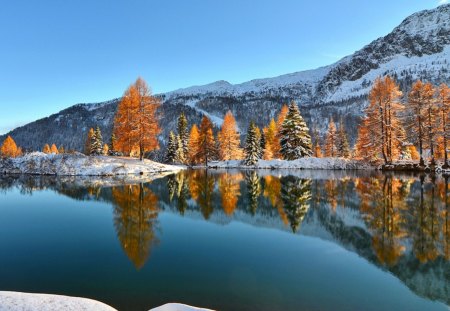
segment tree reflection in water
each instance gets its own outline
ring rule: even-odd
[[[149,189],[142,184],[137,185],[130,185],[112,188],[112,199],[114,206],[114,224],[118,238],[126,254],[138,270],[143,267],[149,256],[152,245],[156,242],[155,227],[157,223],[158,211],[158,197]]]
[[[49,189],[78,200],[99,200],[111,202],[114,207],[114,225],[123,250],[138,270],[144,266],[157,240],[158,224],[157,220],[160,209],[187,217],[200,214],[206,220],[220,224],[225,224],[233,220],[250,223],[255,226],[276,227],[299,234],[306,233],[301,229],[306,227],[309,235],[326,230],[331,240],[381,266],[386,267],[412,288],[418,284],[412,277],[418,270],[431,274],[438,284],[449,284],[449,213],[448,176],[383,174],[376,172],[364,175],[345,173],[308,174],[301,171],[294,171],[282,174],[276,171],[221,171],[190,170],[156,180],[151,183],[125,185],[121,182],[110,185],[103,180],[79,179],[72,177],[40,177],[24,176],[0,178],[0,191],[6,192],[15,187],[23,194],[30,194],[38,190]],[[423,287],[424,295],[449,302],[450,288],[446,285],[439,292]]]

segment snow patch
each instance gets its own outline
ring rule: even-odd
[[[70,154],[47,154],[40,152],[33,152],[18,158],[10,159],[0,159],[0,174],[23,174],[46,175],[77,176],[103,176],[126,175],[139,175],[143,176],[163,172],[175,172],[183,169],[183,167],[163,164],[144,159],[143,162],[137,159],[121,157],[93,156],[86,156],[80,153]]]

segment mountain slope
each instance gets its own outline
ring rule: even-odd
[[[236,118],[240,129],[244,132],[252,118],[261,126],[266,125],[278,112],[282,104],[294,100],[298,103],[310,127],[317,127],[323,133],[331,116],[335,119],[343,118],[352,143],[355,142],[357,125],[367,104],[367,94],[376,77],[390,74],[397,80],[405,94],[413,81],[419,78],[436,84],[443,82],[450,83],[450,3],[436,8],[415,13],[407,18],[389,34],[377,39],[353,54],[331,65],[312,70],[293,73],[272,78],[254,80],[240,84],[233,85],[225,81],[218,81],[210,84],[182,89],[159,95],[163,102],[161,109],[161,125],[164,129],[161,138],[162,145],[169,131],[175,129],[177,116],[181,111],[185,112],[190,123],[198,123],[202,115],[206,114],[219,127],[226,112],[231,109]],[[40,149],[46,143],[55,143],[70,149],[82,150],[87,131],[91,127],[99,124],[104,133],[104,137],[110,137],[113,116],[119,100],[118,99],[98,104],[76,105],[51,116],[16,129],[10,133],[21,146],[30,149]]]

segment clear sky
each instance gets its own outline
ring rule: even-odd
[[[130,83],[140,75],[151,85],[155,93],[222,80],[237,83],[257,78],[263,78],[328,65],[368,44],[373,40],[388,33],[410,14],[420,10],[433,8],[446,0],[325,0],[319,1],[285,0],[91,0],[13,0],[1,2],[0,8],[0,134],[18,126],[57,112],[76,103],[97,102],[119,97]]]

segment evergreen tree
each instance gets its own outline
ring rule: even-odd
[[[63,146],[60,146],[58,150],[59,155],[60,154],[64,154],[65,152],[65,150]]]
[[[260,152],[259,157],[262,158],[265,152],[266,146],[266,139],[264,131],[261,131],[260,140]]]
[[[116,145],[116,137],[114,133],[112,133],[109,146],[109,153],[110,155],[114,155],[116,152],[115,143]]]
[[[187,120],[184,113],[181,113],[178,119],[177,127],[179,139],[180,139],[181,143],[180,145],[182,154],[179,156],[182,161],[181,163],[185,163],[187,161],[189,149],[188,148],[189,140],[188,125]]]
[[[312,155],[312,145],[308,127],[303,119],[295,102],[291,102],[287,115],[282,125],[281,133],[281,153],[286,160],[294,160],[303,157]]]
[[[337,134],[337,138],[336,145],[337,153],[339,157],[348,158],[350,157],[350,149],[346,132],[344,126],[343,120],[341,118],[339,125],[339,129]]]
[[[177,150],[177,140],[174,133],[171,131],[170,131],[167,149],[167,152],[165,160],[168,163],[174,163],[176,158]]]
[[[259,142],[257,132],[257,128],[254,122],[252,120],[251,122],[248,129],[244,151],[245,155],[244,163],[247,165],[255,165],[260,157],[260,140]]]
[[[102,155],[103,153],[103,141],[101,131],[99,127],[97,126],[93,136],[91,137],[90,154],[91,155]]]

